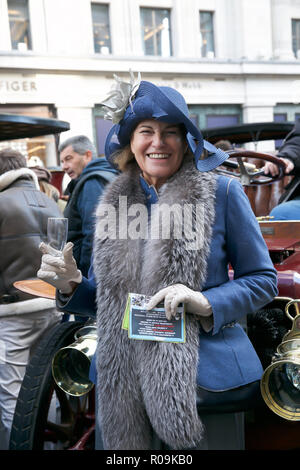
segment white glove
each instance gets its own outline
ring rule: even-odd
[[[82,280],[82,275],[81,271],[77,269],[77,265],[73,255],[73,245],[72,241],[67,243],[62,251],[59,251],[42,242],[39,247],[43,254],[40,268],[37,273],[37,277],[52,285],[62,293],[65,294],[70,294],[74,289],[74,283],[80,284]]]
[[[153,308],[164,299],[164,305],[167,319],[169,320],[177,315],[176,309],[180,303],[184,303],[186,307],[186,311],[202,317],[207,317],[212,315],[212,308],[206,297],[200,292],[195,291],[181,284],[174,284],[163,289],[158,292],[152,297],[147,306],[147,311]],[[205,330],[208,331],[211,327],[211,321],[206,325]],[[204,322],[205,325],[208,322]]]

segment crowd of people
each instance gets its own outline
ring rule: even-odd
[[[1,323],[0,346],[0,449],[8,449],[9,439],[17,399],[27,365],[31,358],[42,335],[58,323],[69,319],[56,306],[55,300],[36,297],[14,287],[14,281],[36,278],[42,255],[39,246],[41,242],[47,242],[47,222],[49,217],[67,217],[69,222],[68,240],[74,247],[74,256],[82,273],[87,274],[91,256],[93,235],[93,212],[104,187],[118,173],[103,159],[97,158],[95,146],[86,136],[75,136],[62,143],[59,150],[62,168],[71,179],[66,189],[67,204],[60,196],[59,190],[51,184],[51,174],[38,157],[32,157],[27,162],[24,155],[9,148],[0,151],[0,245],[1,249],[0,272],[0,311]]]
[[[61,321],[62,314],[57,310],[54,300],[43,298],[34,297],[21,291],[14,287],[14,282],[20,280],[34,278],[40,265],[41,254],[39,248],[39,241],[46,240],[47,232],[47,221],[49,217],[61,217],[61,212],[56,202],[41,191],[36,173],[28,167],[25,157],[20,153],[9,148],[0,151],[0,297],[0,316],[1,322],[0,345],[0,449],[8,449],[10,432],[19,391],[25,372],[26,366],[41,335],[54,325]]]
[[[27,364],[41,335],[58,322],[70,320],[66,314],[73,313],[77,319],[95,318],[97,322],[98,342],[89,373],[96,390],[97,448],[111,450],[153,450],[157,437],[170,449],[243,449],[241,413],[213,413],[201,416],[197,409],[197,400],[208,391],[218,397],[221,391],[249,390],[250,395],[256,396],[263,371],[260,361],[240,321],[247,314],[257,312],[277,295],[277,276],[257,221],[239,181],[214,171],[227,159],[227,153],[204,140],[200,131],[191,121],[184,97],[174,89],[143,81],[126,83],[128,94],[120,93],[122,83],[119,78],[113,91],[101,105],[114,124],[105,142],[105,158],[98,158],[94,144],[85,136],[71,137],[59,146],[61,166],[71,179],[65,193],[69,202],[63,207],[59,206],[56,191],[45,194],[41,181],[50,183],[47,171],[28,166],[22,155],[7,148],[0,153],[0,314],[2,327],[0,337],[0,414],[2,425],[1,446],[8,449],[10,430],[17,398]],[[148,311],[163,303],[167,321],[177,319],[177,308],[182,303],[185,307],[185,340],[181,342],[131,339],[121,327],[129,293],[138,293],[152,297],[147,306]],[[69,221],[68,241],[58,257],[47,244],[47,217],[62,217],[62,213]],[[12,283],[37,276],[56,288],[56,300],[36,298],[17,290]],[[297,171],[299,129],[297,124],[278,155],[287,161],[286,174]],[[292,201],[284,201],[272,211],[277,218],[299,218],[300,196],[294,194]],[[228,279],[228,263],[234,269],[234,279]],[[264,172],[274,174],[277,170],[268,163]],[[166,206],[172,212],[171,217],[166,217]],[[298,187],[297,175],[293,184]],[[202,158],[204,148],[207,156]]]

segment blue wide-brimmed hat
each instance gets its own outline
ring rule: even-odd
[[[129,144],[132,133],[140,121],[151,118],[173,124],[183,124],[186,130],[186,138],[189,146],[195,157],[195,163],[198,170],[203,172],[212,170],[219,166],[228,158],[228,154],[217,148],[205,140],[200,131],[190,119],[187,105],[183,96],[176,90],[170,87],[159,87],[148,81],[141,81],[134,85],[123,82],[116,76],[115,77],[118,82],[118,89],[113,91],[107,99],[101,103],[107,112],[105,118],[111,119],[116,123],[111,129],[106,139],[105,146],[105,155],[107,160],[114,166],[114,153]],[[207,158],[199,160],[204,148],[209,153]]]

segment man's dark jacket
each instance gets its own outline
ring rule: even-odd
[[[292,199],[296,196],[300,196],[300,120],[296,120],[295,125],[292,131],[288,134],[278,152],[277,157],[284,158],[291,160],[294,164],[294,168],[290,174],[295,175],[291,182],[285,187],[285,191],[286,190],[279,200],[279,203],[285,202]]]
[[[74,243],[73,253],[78,267],[84,276],[87,276],[91,261],[94,226],[94,212],[105,185],[114,179],[118,172],[103,158],[98,158],[93,160],[86,166],[81,174],[78,178],[71,180],[66,190],[66,194],[70,196],[63,215],[68,218],[69,223],[68,240]]]

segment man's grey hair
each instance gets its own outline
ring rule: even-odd
[[[60,144],[58,150],[60,154],[65,148],[69,147],[67,146],[72,146],[74,152],[75,152],[81,155],[84,155],[87,150],[88,152],[88,150],[92,152],[92,158],[94,159],[98,157],[97,152],[95,146],[87,136],[81,135],[77,135],[79,136],[74,136],[69,138]]]

